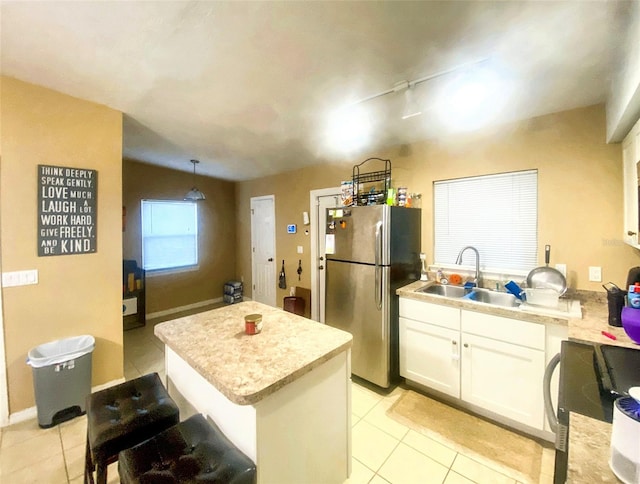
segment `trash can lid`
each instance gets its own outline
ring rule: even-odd
[[[34,368],[38,368],[53,365],[81,357],[93,351],[95,344],[95,338],[90,335],[81,335],[57,340],[43,344],[33,348],[28,352],[27,363]]]

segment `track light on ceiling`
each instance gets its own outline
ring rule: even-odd
[[[414,90],[410,85],[405,91],[405,103],[403,111],[402,120],[407,119],[411,117],[417,116],[422,114],[422,111],[417,102],[414,96]]]
[[[410,81],[402,81],[395,84],[392,88],[361,99],[353,103],[354,105],[363,103],[392,93],[405,92],[405,103],[403,111],[402,119],[406,119],[421,114],[421,110],[416,101],[414,95],[414,89],[417,85],[455,72],[461,70],[470,68],[488,61],[488,57],[479,60],[459,65],[449,69],[442,71]]]
[[[205,195],[195,186],[196,166],[200,161],[193,159],[189,161],[193,164],[193,180],[194,184],[190,191],[186,194],[184,199],[188,201],[198,201],[206,199]]]
[[[407,119],[422,114],[422,110],[415,97],[415,87],[419,84],[464,70],[475,71],[476,67],[490,60],[490,58],[483,58],[476,61],[463,64],[410,81],[402,81],[395,84],[392,88],[349,103],[332,112],[328,119],[327,130],[327,141],[329,146],[338,151],[353,153],[363,149],[370,141],[374,128],[370,111],[363,105],[368,101],[394,93],[404,92],[405,100],[401,119]],[[435,111],[433,114],[436,118],[440,115]]]

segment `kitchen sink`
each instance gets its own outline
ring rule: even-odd
[[[475,301],[505,307],[516,307],[520,305],[521,301],[512,294],[508,293],[492,291],[487,289],[475,289]]]
[[[420,292],[454,298],[459,298],[464,296],[467,292],[464,287],[458,286],[444,285],[436,284],[432,285],[418,289],[417,292]]]
[[[509,293],[498,292],[487,289],[480,288],[466,289],[460,286],[434,284],[429,286],[418,289],[416,292],[419,292],[453,298],[461,298],[470,293],[473,289],[474,295],[470,300],[481,303],[504,307],[518,307],[522,302],[513,295]]]

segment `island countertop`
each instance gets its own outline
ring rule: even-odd
[[[276,308],[256,302],[248,301],[161,323],[155,326],[154,331],[156,336],[232,402],[241,405],[252,405],[351,347],[352,341],[351,334]],[[246,335],[244,315],[262,313],[263,321],[262,331],[255,335]]]

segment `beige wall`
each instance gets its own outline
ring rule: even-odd
[[[146,277],[146,312],[150,313],[175,308],[222,297],[224,281],[236,279],[235,270],[236,263],[235,224],[235,183],[202,176],[196,176],[196,186],[206,195],[206,200],[198,202],[199,220],[199,234],[198,243],[199,265],[198,270]],[[126,208],[126,229],[123,234],[123,254],[125,259],[134,259],[141,265],[140,203],[141,199],[156,199],[181,200],[193,184],[193,174],[125,160],[123,167],[123,204]]]
[[[253,196],[274,194],[276,199],[277,255],[279,265],[282,258],[286,259],[288,279],[295,276],[297,262],[296,245],[304,246],[302,286],[310,287],[309,270],[310,237],[300,232],[296,235],[286,235],[286,223],[302,223],[302,211],[309,211],[309,190],[338,186],[340,181],[351,178],[351,166],[373,155],[391,159],[393,184],[423,194],[422,250],[427,253],[428,261],[433,261],[432,183],[436,180],[538,168],[539,198],[538,232],[539,262],[544,263],[544,244],[552,245],[552,263],[567,263],[569,286],[580,289],[602,291],[601,283],[588,282],[588,266],[602,266],[603,282],[611,281],[624,286],[628,269],[640,264],[640,253],[622,243],[622,163],[620,144],[605,144],[605,108],[599,105],[545,116],[480,133],[460,135],[436,142],[421,142],[363,155],[345,164],[307,168],[263,179],[237,183],[238,274],[243,275],[248,287],[251,276],[250,222],[249,199]],[[287,291],[278,290],[278,305]]]
[[[93,358],[93,386],[123,377],[123,364],[121,286],[121,187],[122,115],[118,111],[9,78],[2,77],[2,158],[0,188],[2,225],[0,229],[1,263],[3,272],[32,269],[38,269],[39,280],[37,285],[2,288],[10,413],[14,413],[35,405],[31,369],[25,362],[28,350],[37,345],[60,338],[90,333],[97,339]],[[98,185],[97,252],[93,254],[37,257],[37,164],[94,169],[98,171]]]
[[[276,304],[282,308],[283,297],[289,295],[289,288],[294,285],[311,289],[310,276],[310,235],[303,234],[307,227],[303,225],[303,211],[309,211],[309,202],[310,190],[339,186],[342,179],[351,179],[351,166],[345,165],[314,166],[295,171],[251,181],[236,183],[236,225],[238,245],[237,260],[237,275],[244,277],[246,294],[251,295],[251,231],[250,198],[265,195],[275,195],[276,229],[276,270],[280,271],[282,260],[285,259],[285,270],[287,277],[287,290],[276,288]],[[298,230],[296,234],[287,234],[287,224],[297,224]],[[302,262],[302,272],[300,282],[296,273],[299,258]],[[303,254],[297,254],[297,246],[303,246]],[[276,276],[276,286],[278,281]]]

